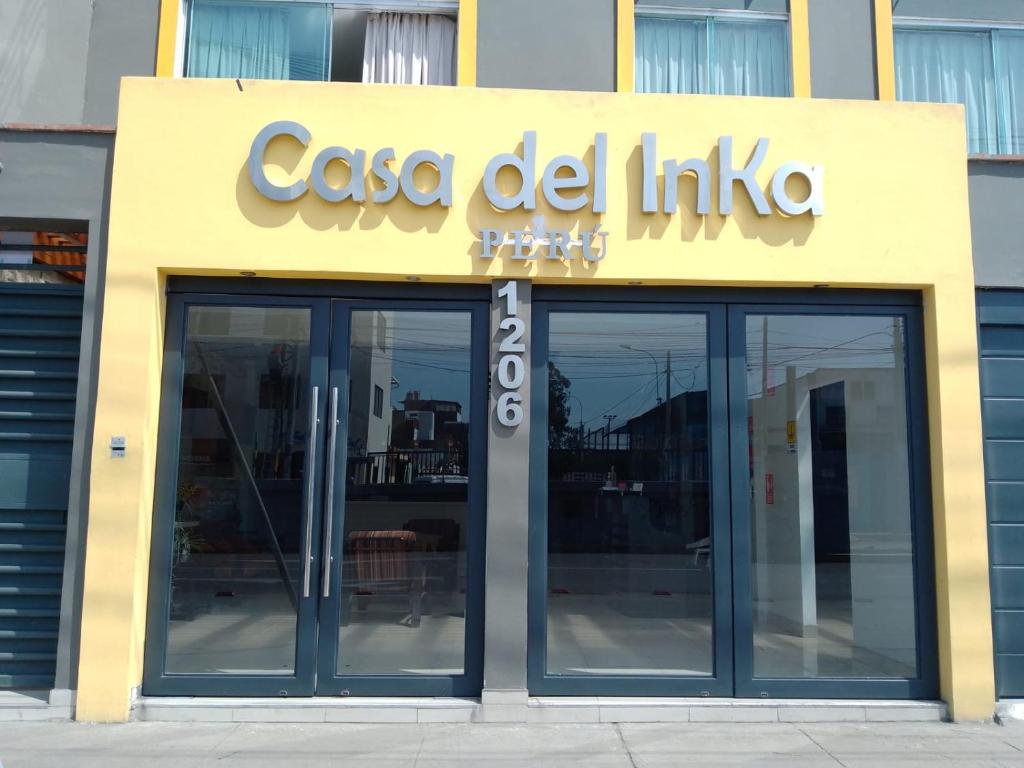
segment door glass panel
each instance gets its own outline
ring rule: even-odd
[[[303,496],[310,385],[310,312],[309,308],[196,306],[188,308],[185,343],[181,423],[171,575],[171,593],[166,660],[167,673],[218,674],[293,674],[297,621],[296,596],[301,587],[300,544],[303,526]]]
[[[547,639],[547,673],[559,675],[710,675],[714,673],[709,448],[707,319],[700,314],[551,313],[549,349]]]
[[[471,412],[471,314],[465,312],[398,311],[352,311],[351,316],[342,585],[337,675],[458,675],[464,671],[470,434]]]
[[[752,528],[752,574],[755,677],[811,678],[816,677],[900,678],[917,677],[915,609],[906,391],[905,332],[902,318],[886,316],[746,316],[747,411]]]

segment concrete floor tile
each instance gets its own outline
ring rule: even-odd
[[[527,712],[527,722],[539,724],[572,723],[599,723],[599,708],[595,706],[530,706]]]
[[[423,742],[420,751],[420,760],[449,760],[476,759],[479,766],[494,765],[504,766],[506,762],[520,760],[547,761],[561,761],[612,754],[625,754],[622,743],[612,726],[584,725],[486,725],[476,724],[469,727],[436,727],[424,726],[421,731]]]
[[[1024,722],[1018,721],[1006,721],[998,730],[998,738],[1020,750],[1024,751]]]
[[[778,709],[773,707],[744,706],[740,705],[730,705],[728,706],[717,706],[693,707],[690,711],[690,721],[695,723],[700,722],[719,722],[742,723],[767,722],[779,722]]]
[[[691,709],[684,706],[660,706],[629,707],[601,706],[599,710],[600,721],[606,723],[653,722],[668,722],[684,723],[689,722]]]
[[[367,757],[387,757],[397,759],[416,754],[422,740],[416,725],[368,724],[298,724],[290,725],[253,723],[239,725],[219,744],[218,751],[258,756],[291,754],[303,758],[321,753],[328,755],[352,754]]]
[[[997,759],[1019,753],[1017,749],[1003,740],[1000,727],[995,725],[975,725],[957,726],[939,723],[864,723],[866,724],[802,725],[800,729],[827,751],[842,760],[859,756],[874,755],[879,757],[958,758],[972,756],[978,759]]]
[[[440,707],[438,708],[423,708],[418,710],[416,714],[418,723],[423,724],[452,723],[468,723],[472,722],[476,709],[475,707]]]
[[[1024,768],[1024,751],[1013,743],[1024,735],[1024,728],[974,724],[902,723],[745,724],[719,723],[534,724],[388,724],[160,723],[145,722],[114,725],[94,725],[75,723],[0,723],[0,760],[5,768],[200,768],[213,765],[265,768],[294,764],[307,768],[613,768],[724,768],[728,766],[773,766],[799,768],[842,765],[851,768]]]
[[[770,755],[689,753],[685,755],[680,754],[661,756],[633,756],[635,768],[679,768],[684,765],[698,766],[702,768],[724,768],[758,766],[771,766],[775,768],[840,768],[842,764],[825,754],[807,755]]]
[[[633,756],[667,757],[683,755],[700,755],[706,758],[730,755],[741,755],[756,756],[760,755],[819,756],[825,754],[814,742],[803,734],[789,732],[750,734],[739,732],[729,734],[720,732],[710,733],[682,730],[675,732],[651,732],[644,734],[623,734],[625,744]]]

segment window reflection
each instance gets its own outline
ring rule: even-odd
[[[709,675],[713,673],[711,543],[708,461],[707,327],[704,315],[551,313],[549,350],[548,477],[547,672],[568,675]]]
[[[189,307],[183,353],[184,373],[166,666],[167,673],[236,673],[289,674],[294,670],[297,591],[301,578],[299,556],[302,521],[303,480],[308,424],[310,310],[303,308],[224,307]]]
[[[757,316],[747,316],[747,377],[752,513],[754,664],[756,677],[916,677],[916,638],[903,319],[896,317],[860,316]]]
[[[351,328],[343,583],[338,674],[460,674],[464,665],[470,409],[470,314],[455,312],[352,311]]]

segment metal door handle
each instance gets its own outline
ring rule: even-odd
[[[323,547],[322,570],[322,597],[330,597],[330,584],[331,566],[333,562],[331,551],[334,511],[334,487],[337,433],[339,423],[337,415],[338,407],[338,387],[331,389],[329,412],[329,442],[327,462],[326,496],[325,507],[326,523]]]
[[[308,447],[306,487],[307,506],[306,513],[306,538],[304,562],[303,591],[303,597],[310,597],[311,566],[313,558],[312,551],[312,544],[316,459],[316,441],[318,421],[318,403],[319,387],[313,386],[311,397],[309,439]]]

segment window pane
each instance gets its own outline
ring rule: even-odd
[[[758,96],[786,96],[790,94],[789,79],[790,59],[788,49],[788,25],[782,21],[730,22],[714,20],[712,30],[711,90],[716,94]]]
[[[994,154],[998,152],[996,113],[996,93],[990,37],[987,32],[975,32],[898,29],[894,33],[895,49],[896,90],[898,100],[965,104],[969,153]]]
[[[305,308],[223,307],[190,307],[183,353],[185,364],[181,398],[181,430],[172,556],[171,593],[166,662],[167,673],[291,674],[294,670],[298,591],[301,587],[300,552],[310,385],[310,311]]]
[[[206,77],[293,80],[326,80],[328,59],[329,6],[320,4],[219,2],[215,0],[193,0],[189,33],[187,77]]]
[[[917,676],[915,600],[909,473],[904,329],[901,318],[872,316],[757,316],[747,316],[747,377],[752,519],[752,574],[755,677],[790,678],[839,677],[912,678]]]
[[[350,390],[345,488],[343,573],[337,675],[457,675],[464,671],[465,653],[470,436],[471,413],[471,315],[467,312],[357,310],[351,313]]]
[[[635,55],[635,88],[637,92],[698,94],[706,92],[707,30],[706,21],[637,17],[636,22]]]
[[[999,122],[999,150],[1001,154],[1024,155],[1024,32],[1010,31],[995,31],[993,34],[1000,113]]]
[[[707,317],[695,314],[553,313],[550,317],[548,464],[547,673],[559,675],[655,675],[706,676],[714,673],[707,379]]]

